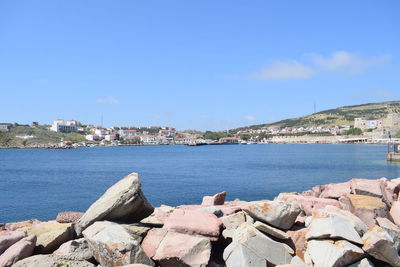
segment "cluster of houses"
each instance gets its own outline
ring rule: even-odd
[[[238,131],[237,134],[240,135],[244,135],[248,134],[252,135],[257,134],[265,134],[273,136],[277,135],[298,134],[333,134],[335,135],[344,133],[352,127],[349,125],[341,125],[339,126],[325,127],[321,126],[299,127],[287,127],[281,128],[277,126],[263,127],[259,129],[251,129],[244,131]]]

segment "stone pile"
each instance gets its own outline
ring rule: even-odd
[[[147,267],[151,266],[172,267],[188,266],[209,267],[285,266],[289,267],[306,266],[326,267],[331,266],[400,266],[400,198],[400,178],[391,180],[381,178],[376,180],[352,179],[348,182],[318,186],[302,193],[281,193],[272,201],[264,200],[248,202],[238,200],[225,202],[226,191],[212,196],[205,196],[200,205],[164,206],[153,208],[143,194],[139,177],[136,173],[132,173],[109,188],[85,213],[73,212],[61,212],[54,221],[41,222],[36,220],[5,224],[0,227],[0,267],[17,266],[63,266],[78,267],[95,266],[112,267],[116,266]]]

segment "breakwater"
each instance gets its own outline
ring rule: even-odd
[[[317,186],[301,193],[281,193],[273,200],[244,201],[240,200],[226,201],[226,192],[204,197],[198,204],[153,207],[143,192],[138,174],[132,173],[114,184],[83,213],[75,212],[62,212],[53,220],[43,222],[35,220],[3,224],[0,229],[0,266],[95,266],[99,264],[104,267],[123,266],[228,266],[349,266],[400,266],[398,250],[400,243],[400,203],[399,199],[400,179],[354,179],[344,182]]]

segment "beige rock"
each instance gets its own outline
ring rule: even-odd
[[[259,221],[257,221],[253,224],[255,228],[266,234],[274,237],[280,239],[287,240],[285,239],[290,239],[290,236],[283,231],[268,225]]]
[[[60,255],[51,254],[49,255],[37,255],[30,257],[24,259],[20,261],[13,265],[13,267],[49,267],[96,267],[95,265],[89,262],[85,261],[72,260]]]
[[[330,240],[310,240],[307,245],[307,252],[315,267],[320,267],[331,266],[333,267],[346,266],[353,263],[358,261],[364,257],[364,251],[358,247],[345,240],[334,241]]]
[[[246,216],[244,212],[239,212],[231,215],[221,217],[220,219],[222,222],[224,228],[229,230],[236,229],[243,223],[246,221]]]
[[[132,173],[125,177],[109,188],[97,201],[93,203],[75,225],[75,230],[78,236],[80,236],[83,230],[96,221],[106,220],[115,221],[121,221],[130,223],[137,222],[151,214],[154,209],[145,197],[141,189],[141,185],[139,177],[137,173]]]
[[[301,210],[297,203],[292,203],[281,201],[259,201],[255,202],[251,202],[248,206],[242,209],[255,219],[271,225],[284,230],[290,229],[293,225],[298,215],[300,214]]]
[[[398,252],[400,247],[399,242],[396,242],[395,238],[387,231],[380,227],[375,225],[376,226],[371,227],[369,231],[362,237],[363,243],[363,250],[367,253],[373,257],[377,259],[388,263],[393,266],[400,266],[400,258]]]
[[[88,260],[92,258],[93,256],[88,246],[87,241],[83,238],[79,238],[81,239],[72,240],[65,243],[60,246],[57,250],[52,253],[54,254],[64,256],[68,256],[69,259],[78,260]]]

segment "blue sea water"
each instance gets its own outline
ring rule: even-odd
[[[211,195],[221,191],[227,191],[228,200],[240,199],[245,200],[271,199],[281,192],[302,191],[309,189],[314,185],[345,181],[353,177],[372,178],[386,177],[391,178],[400,177],[400,164],[386,162],[387,147],[383,145],[321,145],[231,145],[191,147],[185,146],[143,146],[83,148],[66,150],[14,149],[0,149],[0,223],[35,218],[42,220],[53,219],[59,211],[85,211],[107,188],[126,175],[132,172],[138,172],[142,180],[142,188],[149,201],[155,206],[162,204],[172,205],[200,203],[203,195]]]

